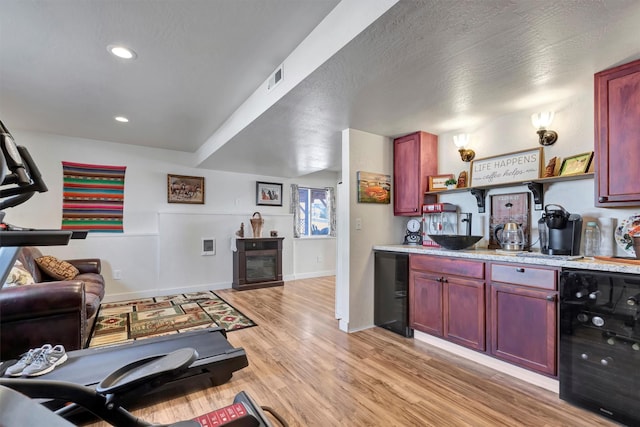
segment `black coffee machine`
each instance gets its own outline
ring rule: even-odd
[[[545,210],[541,218],[538,222],[538,230],[540,238],[540,245],[542,254],[555,255],[579,255],[580,249],[582,225],[583,221],[581,216],[577,214],[571,214],[565,210],[562,206],[553,204],[545,205]]]

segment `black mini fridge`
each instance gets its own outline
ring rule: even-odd
[[[379,251],[374,251],[374,324],[407,337],[413,337],[413,329],[409,328],[408,295],[409,267],[409,254]]]

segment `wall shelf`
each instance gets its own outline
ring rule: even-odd
[[[487,191],[497,188],[510,187],[525,185],[532,192],[534,200],[534,210],[542,210],[544,203],[544,186],[552,183],[579,180],[594,178],[594,173],[587,173],[576,175],[558,176],[546,178],[540,178],[533,180],[518,181],[514,182],[497,184],[489,186],[480,186],[459,188],[448,190],[433,191],[425,192],[425,195],[435,195],[456,193],[463,192],[469,192],[477,199],[478,213],[484,213],[486,196]]]

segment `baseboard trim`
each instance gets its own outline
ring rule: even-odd
[[[286,276],[284,280],[298,280],[314,278],[330,276],[335,276],[335,270],[328,270],[324,271],[321,271],[290,275]]]
[[[501,372],[558,394],[559,392],[559,384],[558,380],[544,376],[483,354],[477,352],[447,341],[416,330],[414,333],[414,339],[421,341],[470,360]]]
[[[232,288],[231,283],[217,283],[215,284],[208,284],[185,287],[180,287],[156,289],[141,291],[128,292],[106,295],[103,300],[103,303],[107,303],[154,297],[186,293],[207,291],[211,290],[213,291]]]
[[[142,291],[136,291],[111,294],[105,296],[103,302],[107,303],[146,298],[184,293],[205,291],[209,290],[213,291],[232,288],[232,283],[228,282],[222,282],[220,283],[215,283],[203,284],[185,287],[160,288]],[[320,271],[322,272],[307,273],[300,275],[287,275],[283,278],[285,282],[295,280],[331,276],[335,275],[335,271]]]

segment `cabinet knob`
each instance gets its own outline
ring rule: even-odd
[[[516,272],[523,273],[525,272],[525,268],[519,267],[517,269],[516,267]]]
[[[600,196],[598,200],[601,203],[607,202],[608,201],[608,197],[604,196]]]
[[[555,295],[547,295],[546,298],[546,300],[551,302],[555,301]]]

